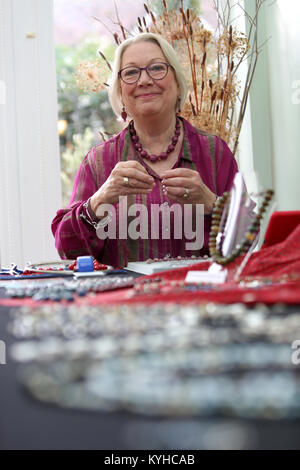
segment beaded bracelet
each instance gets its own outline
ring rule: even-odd
[[[219,197],[215,203],[212,215],[212,223],[209,241],[209,247],[210,255],[213,261],[221,265],[229,264],[242,254],[248,250],[254,241],[260,229],[260,221],[263,217],[263,215],[274,194],[274,190],[268,190],[264,192],[264,199],[258,213],[246,233],[242,241],[232,252],[229,256],[223,256],[221,250],[217,245],[217,236],[219,232],[223,209],[231,193],[225,192],[222,197]]]

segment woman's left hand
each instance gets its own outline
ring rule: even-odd
[[[164,192],[170,199],[182,204],[186,203],[191,204],[204,204],[204,214],[209,214],[212,212],[214,204],[216,200],[216,195],[210,191],[210,190],[203,182],[199,173],[196,171],[184,168],[177,168],[177,169],[166,171],[161,176],[163,179],[162,183]]]

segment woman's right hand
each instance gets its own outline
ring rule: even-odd
[[[91,198],[90,201],[91,208],[95,214],[99,205],[104,204],[114,204],[118,202],[120,196],[134,195],[139,194],[148,194],[152,192],[155,182],[154,178],[148,174],[147,170],[139,162],[132,160],[124,162],[120,162],[115,166],[107,180]],[[126,184],[126,180],[123,179],[128,177],[128,185]]]

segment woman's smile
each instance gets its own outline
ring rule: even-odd
[[[156,93],[152,92],[153,93],[144,93],[136,96],[136,98],[146,99],[150,99],[154,97],[156,97],[160,95],[160,93]]]

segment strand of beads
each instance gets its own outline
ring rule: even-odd
[[[256,237],[260,228],[260,222],[274,194],[274,190],[268,190],[264,192],[264,199],[258,212],[258,213],[247,231],[241,244],[236,247],[228,257],[224,257],[218,248],[216,239],[219,231],[223,209],[229,197],[229,193],[224,193],[222,197],[218,198],[215,204],[212,215],[212,223],[209,242],[210,255],[213,261],[221,265],[226,265],[233,261],[243,253],[249,249]]]

